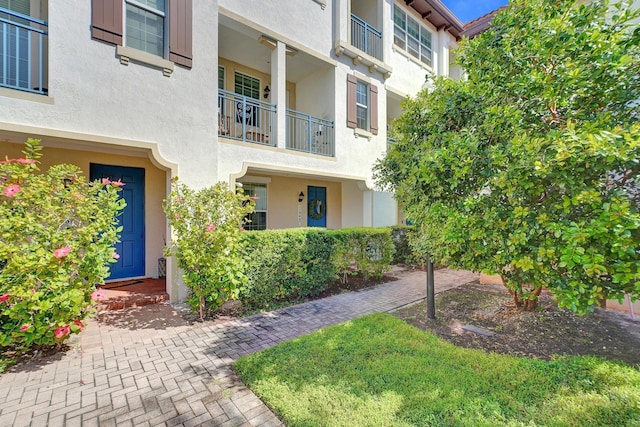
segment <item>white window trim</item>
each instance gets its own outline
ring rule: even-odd
[[[356,129],[360,129],[369,132],[370,130],[370,101],[371,103],[370,96],[370,83],[364,81],[358,80],[356,84],[356,97],[355,101],[356,105]],[[359,83],[365,86],[366,92],[367,104],[362,104],[358,102],[358,91],[357,89]],[[366,111],[366,128],[362,128],[358,126],[358,113],[357,115],[358,108],[364,108]]]
[[[433,49],[434,33],[427,27],[423,25],[409,13],[396,4],[395,3],[392,12],[395,17],[396,9],[405,15],[405,28],[400,30],[403,31],[405,38],[404,42],[405,46],[404,48],[395,43],[395,32],[396,24],[394,18],[392,20],[394,31],[394,35],[392,47],[396,50],[405,54],[423,67],[433,69],[434,65],[434,53]],[[408,45],[409,37],[413,40],[417,39],[409,35],[408,29],[408,25],[409,20],[412,20],[414,24],[417,24],[419,31],[419,37],[417,40],[418,44],[418,57],[415,57],[413,54],[409,53],[409,49]],[[422,60],[422,48],[423,46],[421,38],[422,31],[426,31],[430,34],[431,47],[428,48],[431,54],[430,64],[428,64]]]
[[[268,220],[269,216],[268,211],[268,196],[269,190],[270,178],[267,178],[268,182],[260,182],[243,180],[243,185],[251,185],[264,187],[266,195],[266,199],[265,203],[266,205],[266,209],[255,209],[253,213],[265,213],[265,220],[264,229],[260,228],[261,229],[254,229],[259,231],[268,229]],[[249,178],[248,176],[243,178]],[[265,181],[264,180],[258,180],[260,181]],[[251,227],[251,224],[248,225]]]
[[[163,53],[162,58],[166,60],[169,55],[169,40],[168,36],[169,28],[169,20],[166,12],[161,11],[148,6],[135,0],[124,0],[123,15],[123,43],[126,48],[127,46],[127,11],[126,9],[127,3],[163,18]],[[164,0],[165,10],[168,10],[168,0]],[[139,51],[152,56],[158,56],[144,51]],[[138,50],[134,48],[129,47],[129,49]]]
[[[218,65],[218,69],[222,69],[223,73],[223,87],[219,87],[218,89],[225,90],[226,80],[227,75],[226,71],[226,67],[223,65]]]
[[[244,96],[247,96],[248,98],[260,100],[260,95],[262,91],[262,83],[260,78],[236,69],[234,69],[234,82],[233,93]],[[235,92],[235,80],[236,74],[240,74],[254,79],[258,81],[258,98],[253,98],[249,96],[243,94],[239,94]]]

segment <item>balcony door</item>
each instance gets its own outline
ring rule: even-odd
[[[3,85],[23,89],[30,89],[29,84],[30,63],[29,52],[29,30],[23,27],[29,27],[30,23],[26,20],[7,13],[0,12],[0,52],[0,84]],[[26,16],[30,16],[30,0],[0,0],[0,7]]]

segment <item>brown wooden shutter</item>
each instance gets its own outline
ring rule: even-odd
[[[375,135],[379,134],[378,133],[378,90],[376,86],[370,83],[370,97],[369,101],[370,123],[370,132]]]
[[[192,0],[170,0],[169,26],[170,25],[169,59],[175,63],[190,68],[192,67]]]
[[[114,44],[119,45],[123,44],[123,0],[92,0],[92,23],[91,30],[92,38]]]
[[[351,75],[347,75],[347,127],[352,128],[357,128],[357,117],[356,98],[356,94],[357,80],[355,76]]]

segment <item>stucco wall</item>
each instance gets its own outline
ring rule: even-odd
[[[331,31],[332,27],[332,1],[327,1],[324,11],[319,3],[309,0],[247,0],[243,1],[231,0],[219,0],[220,7],[239,15],[268,29],[283,36],[287,39],[308,47],[325,55],[329,55],[332,45]]]
[[[145,168],[145,275],[149,277],[158,277],[158,258],[162,257],[163,249],[166,233],[164,214],[162,208],[163,201],[166,196],[166,172],[155,167],[147,157],[135,157],[85,151],[79,151],[48,147],[44,147],[42,162],[39,166],[42,171],[46,171],[50,166],[62,163],[73,164],[81,168],[85,175],[89,177],[89,165],[93,163]],[[18,144],[0,142],[0,155],[3,159],[6,154],[11,158],[22,157],[21,151],[25,146]]]
[[[49,96],[46,103],[27,101],[8,96],[0,96],[0,122],[14,123],[95,135],[154,142],[158,144],[160,153],[168,160],[183,165],[190,165],[180,170],[181,180],[195,186],[211,185],[215,180],[216,151],[213,137],[215,126],[215,112],[217,103],[215,71],[217,67],[217,38],[214,33],[217,23],[217,1],[198,2],[193,27],[193,69],[189,70],[178,66],[170,77],[165,77],[160,69],[132,62],[127,66],[121,64],[115,53],[115,46],[92,40],[90,32],[91,20],[91,2],[56,1],[49,4]]]
[[[292,178],[280,176],[263,177],[271,179],[267,184],[267,228],[272,229],[307,227],[307,214],[308,194],[307,185],[325,187],[327,191],[327,203],[326,207],[327,227],[333,229],[341,227],[342,198],[341,191],[341,184],[337,182],[299,178]],[[305,195],[303,202],[298,204],[298,196],[302,191]],[[242,182],[252,182],[251,178],[242,178]],[[298,220],[298,205],[301,213],[300,222]]]

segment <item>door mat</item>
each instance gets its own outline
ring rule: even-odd
[[[143,280],[128,280],[130,281],[117,282],[113,283],[109,283],[101,285],[100,287],[104,289],[109,290],[133,285],[143,283]]]

